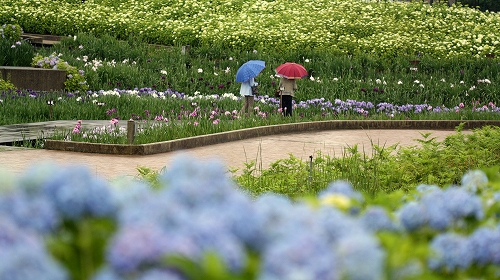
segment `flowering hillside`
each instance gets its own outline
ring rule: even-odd
[[[500,41],[500,16],[495,13],[486,13],[458,5],[449,8],[445,3],[436,3],[432,6],[418,2],[389,2],[350,0],[279,0],[275,1],[253,0],[249,1],[237,0],[220,1],[198,0],[175,1],[157,0],[146,1],[60,0],[33,1],[23,0],[4,0],[0,5],[0,23],[19,23],[26,32],[59,35],[74,35],[78,32],[91,32],[95,34],[112,34],[125,39],[131,34],[142,36],[152,43],[171,45],[210,45],[224,48],[253,49],[265,49],[277,51],[308,49],[319,49],[331,53],[353,54],[361,52],[393,57],[403,54],[423,53],[437,57],[460,56],[482,56],[488,53],[494,53]]]

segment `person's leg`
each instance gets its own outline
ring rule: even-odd
[[[251,116],[252,115],[254,110],[253,111],[254,101],[254,96],[249,96],[248,99],[248,112]]]
[[[292,105],[292,96],[290,95],[283,95],[282,98],[282,110],[285,116],[289,116],[291,115]]]
[[[246,112],[245,112],[248,105],[248,103],[247,96],[244,96],[243,99],[244,103],[242,108],[241,110],[241,114],[242,116],[245,115]]]
[[[244,100],[244,103],[240,111],[240,115],[243,116],[245,114],[246,100]]]

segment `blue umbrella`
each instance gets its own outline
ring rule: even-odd
[[[261,60],[251,60],[241,65],[241,67],[237,70],[236,77],[236,82],[246,82],[252,78],[256,77],[265,67],[265,62]]]

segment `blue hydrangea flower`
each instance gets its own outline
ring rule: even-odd
[[[364,198],[362,194],[354,189],[352,185],[352,184],[347,181],[342,180],[338,180],[331,183],[327,186],[325,190],[321,191],[318,195],[318,198],[322,198],[324,196],[328,194],[341,194],[346,196],[359,202],[363,202]]]
[[[129,224],[121,228],[111,243],[107,258],[112,267],[120,274],[141,271],[142,267],[158,265],[163,257],[171,254],[180,255],[195,261],[200,261],[204,253],[211,252],[217,253],[229,268],[234,271],[242,270],[246,259],[243,242],[234,236],[220,215],[205,209],[198,209],[191,212],[190,219],[178,224],[174,227],[164,227],[160,221],[156,222],[152,219],[149,225],[143,220],[135,225]]]
[[[427,224],[428,220],[428,215],[426,210],[424,206],[416,202],[410,202],[405,204],[400,208],[398,212],[398,216],[402,226],[407,230],[411,232],[419,229],[423,227]]]
[[[361,222],[368,230],[372,232],[385,231],[396,231],[398,227],[397,227],[395,222],[391,219],[386,209],[380,206],[369,206],[359,218]]]
[[[265,218],[261,215],[260,215],[256,206],[251,199],[242,193],[235,192],[228,200],[217,206],[206,207],[203,211],[207,212],[216,217],[225,224],[228,231],[251,248],[258,251],[264,246],[265,241],[264,228]]]
[[[167,269],[151,269],[147,271],[146,271],[139,276],[138,275],[137,280],[184,280],[185,278],[180,276],[177,272]]]
[[[198,161],[187,155],[181,154],[174,158],[170,167],[161,177],[161,181],[166,185],[165,191],[171,196],[181,203],[189,207],[199,207],[206,204],[211,204],[216,205],[225,201],[233,192],[237,191],[237,187],[233,180],[226,174],[227,168],[218,160],[213,160],[204,162]]]
[[[37,196],[29,196],[20,191],[17,191],[10,194],[0,197],[0,212],[7,214],[15,221],[18,226],[35,231],[42,234],[48,233],[55,229],[59,222],[59,218],[53,205],[46,197],[41,195]]]
[[[451,215],[456,219],[467,218],[474,218],[480,221],[484,216],[484,212],[482,203],[481,198],[473,194],[468,192],[463,188],[454,187],[450,187],[445,190],[443,194],[446,199],[446,206]]]
[[[161,192],[148,192],[146,193],[142,193],[138,199],[132,199],[133,203],[130,203],[118,213],[118,221],[121,226],[126,226],[130,225],[135,226],[145,225],[147,226],[153,222],[165,230],[169,230],[177,228],[180,225],[190,220],[190,214],[186,206],[176,199]]]
[[[264,252],[261,258],[262,264],[261,273],[258,279],[265,280],[292,279],[310,280],[323,279],[340,279],[337,261],[333,252],[332,248],[322,236],[318,234],[310,233],[305,229],[297,229],[297,231],[291,232],[279,239],[269,245]]]
[[[182,236],[190,238],[198,249],[199,254],[192,260],[199,261],[204,254],[209,252],[217,254],[228,268],[231,271],[239,271],[244,267],[246,260],[246,255],[244,243],[233,234],[232,234],[228,224],[215,212],[204,209],[201,209],[193,213],[191,222],[185,224],[179,229]]]
[[[450,273],[459,270],[465,270],[472,264],[474,253],[471,242],[466,237],[453,233],[442,233],[433,238],[430,244],[430,248],[433,253],[429,258],[428,261],[429,268],[435,271]]]
[[[342,279],[359,280],[379,280],[383,279],[385,266],[385,253],[380,246],[377,239],[373,236],[369,234],[353,234],[340,238],[335,247],[336,254],[342,273]]]
[[[467,190],[468,192],[475,193],[479,190],[486,186],[488,183],[488,178],[486,174],[482,171],[480,170],[471,170],[462,176],[461,182],[461,186]]]
[[[39,245],[39,241],[36,235],[26,233],[29,231],[23,230],[18,226],[16,224],[9,216],[4,213],[0,213],[0,248],[4,248],[18,244],[26,244],[33,247],[35,250]]]
[[[275,238],[279,236],[279,229],[284,227],[284,226],[288,221],[290,212],[293,211],[294,206],[291,201],[287,198],[283,196],[274,194],[265,194],[256,198],[255,205],[257,214],[261,219],[263,233],[265,236],[265,243],[270,242]]]
[[[183,254],[193,255],[196,249],[193,243],[180,243],[173,234],[168,234],[156,225],[152,224],[148,226],[128,226],[120,229],[111,242],[107,254],[107,259],[111,267],[121,275],[128,273],[137,272],[143,267],[158,265],[162,257],[169,253],[174,253],[173,246],[184,246]],[[174,241],[179,243],[174,245]],[[178,251],[175,253],[182,253]]]
[[[28,231],[21,229],[5,216],[0,215],[0,279],[18,280],[33,279],[50,279],[59,280],[68,279],[67,273],[52,257],[45,249],[42,239]]]
[[[68,279],[67,274],[57,262],[53,259],[49,253],[44,250],[35,250],[26,244],[17,244],[19,245],[7,248],[3,248],[0,252],[0,279],[18,280],[35,279],[44,279],[59,280]]]
[[[317,212],[317,219],[318,223],[322,225],[324,233],[329,243],[333,244],[343,237],[351,235],[361,234],[365,234],[367,231],[361,222],[357,220],[352,217],[347,215],[339,210],[331,207],[320,207]]]
[[[500,229],[494,228],[480,227],[475,230],[469,237],[469,242],[470,240],[473,256],[473,262],[481,266],[484,266],[489,264],[500,265]]]
[[[425,208],[427,215],[427,225],[431,228],[437,230],[444,230],[451,226],[454,220],[451,211],[450,211],[447,203],[448,199],[446,196],[445,192],[440,189],[431,192],[425,193],[421,199],[420,204]]]
[[[85,216],[106,217],[110,217],[114,215],[116,211],[116,205],[113,204],[112,195],[108,184],[104,179],[93,176],[87,166],[70,166],[72,167],[61,168],[53,174],[51,178],[46,181],[43,186],[43,192],[52,202],[61,215],[65,218],[73,220],[77,220]]]

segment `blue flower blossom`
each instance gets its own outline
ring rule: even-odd
[[[324,233],[328,241],[333,244],[342,238],[350,235],[365,234],[367,233],[367,231],[361,222],[357,220],[350,216],[348,216],[339,210],[331,207],[321,207],[317,212],[317,219],[318,223],[322,225]]]
[[[475,195],[468,192],[463,188],[454,187],[450,187],[445,190],[443,194],[446,200],[446,206],[448,210],[455,219],[466,218],[474,218],[480,221],[484,216],[484,212],[482,203],[481,198]]]
[[[59,217],[53,205],[46,197],[41,195],[37,196],[29,196],[20,191],[19,191],[0,197],[0,212],[10,216],[17,225],[23,228],[35,231],[42,234],[46,234],[54,230],[59,223]]]
[[[365,211],[359,218],[361,222],[368,230],[372,232],[385,231],[396,231],[398,227],[394,221],[390,217],[385,208],[378,206],[370,206]]]
[[[190,207],[199,207],[203,205],[210,204],[216,205],[225,201],[233,192],[237,191],[237,185],[226,174],[227,169],[221,161],[217,160],[213,160],[205,162],[197,161],[192,157],[184,154],[180,154],[173,159],[172,164],[168,170],[162,175],[161,180],[166,186],[165,192],[174,197],[180,202]]]
[[[158,265],[162,257],[169,253],[173,253],[172,246],[172,241],[175,240],[172,236],[167,234],[161,229],[155,225],[135,227],[129,226],[121,229],[112,240],[107,255],[107,259],[111,267],[121,275],[140,271],[140,267]],[[194,246],[190,244],[190,251],[194,250]]]
[[[424,206],[416,202],[411,201],[407,203],[400,208],[398,212],[398,216],[403,227],[410,232],[415,231],[426,225],[428,221],[428,215],[426,210]]]
[[[344,237],[339,240],[335,247],[336,255],[339,261],[341,272],[342,270],[342,279],[359,280],[378,280],[384,279],[385,256],[386,256],[377,239],[373,236],[369,234],[353,234]]]
[[[459,270],[466,270],[472,263],[474,254],[471,242],[466,237],[453,233],[443,233],[438,235],[431,241],[430,246],[432,253],[428,260],[429,268],[435,271],[450,273]]]
[[[32,232],[21,229],[5,216],[0,215],[0,279],[18,280],[33,279],[48,279],[59,280],[68,279],[66,271],[55,261],[45,248],[42,239],[32,233]]]
[[[72,166],[70,167],[62,168],[53,174],[51,178],[46,181],[43,186],[43,192],[54,204],[56,208],[61,214],[65,218],[73,220],[77,220],[85,216],[106,217],[114,216],[117,207],[112,202],[112,195],[108,184],[104,179],[92,176],[90,170],[85,166]]]
[[[285,235],[281,239],[269,244],[262,256],[262,269],[258,279],[265,280],[292,279],[312,280],[319,279],[341,279],[340,277],[336,259],[332,249],[321,235],[310,233],[304,229],[298,229],[297,231],[291,232]]]
[[[166,269],[151,269],[147,271],[146,271],[141,275],[137,277],[137,280],[184,280],[185,278],[180,276],[179,273],[176,272],[172,270]]]
[[[480,227],[475,230],[469,237],[472,249],[473,258],[473,262],[481,266],[484,266],[489,264],[500,265],[500,229],[496,228],[492,228]]]
[[[425,193],[421,199],[420,204],[425,208],[427,215],[427,225],[431,228],[437,230],[444,230],[451,226],[454,220],[454,218],[448,206],[447,202],[448,198],[446,196],[445,192],[440,189]]]
[[[183,225],[179,230],[182,236],[186,237],[193,241],[198,251],[198,255],[194,256],[193,260],[200,261],[203,255],[207,253],[214,253],[218,255],[230,271],[240,271],[245,264],[246,258],[244,243],[233,234],[231,232],[226,222],[212,211],[201,210],[193,213],[191,221],[183,224]]]

